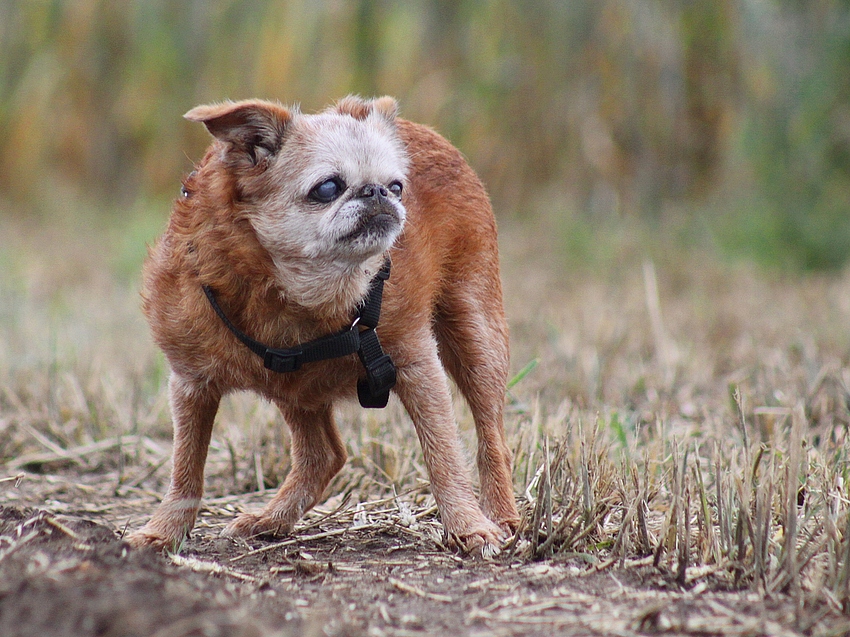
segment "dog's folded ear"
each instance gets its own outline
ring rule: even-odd
[[[244,101],[196,106],[183,116],[190,121],[202,122],[213,136],[232,145],[236,149],[247,153],[254,164],[264,157],[275,154],[280,149],[287,126],[293,115],[288,109],[278,104],[261,100],[248,100]]]
[[[339,113],[349,115],[359,120],[365,119],[372,114],[376,114],[391,123],[394,123],[399,109],[397,101],[392,96],[384,96],[368,100],[355,95],[350,95],[338,101],[331,109]]]

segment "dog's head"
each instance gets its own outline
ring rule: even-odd
[[[405,148],[397,133],[395,99],[384,97],[369,101],[350,96],[323,112],[307,115],[274,103],[257,100],[200,106],[188,111],[186,119],[202,122],[220,143],[221,162],[235,182],[236,205],[251,223],[261,243],[281,269],[289,263],[307,260],[326,265],[356,266],[390,248],[402,230],[406,214],[402,199],[408,164]]]

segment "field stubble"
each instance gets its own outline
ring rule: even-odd
[[[350,457],[322,505],[304,519],[293,538],[247,544],[217,538],[218,531],[235,512],[261,505],[288,470],[288,433],[273,407],[248,395],[232,395],[222,405],[207,465],[207,497],[194,535],[166,559],[127,551],[117,537],[142,523],[168,485],[170,424],[164,388],[168,368],[152,344],[138,308],[137,286],[112,275],[115,256],[103,238],[85,244],[82,233],[5,225],[0,261],[8,274],[0,284],[0,480],[0,633],[7,634],[251,635],[256,634],[570,634],[841,634],[850,629],[850,510],[847,491],[850,353],[850,274],[805,278],[771,275],[676,250],[645,260],[636,244],[596,268],[569,269],[552,261],[545,234],[508,226],[503,232],[503,268],[515,374],[508,397],[507,433],[515,451],[515,486],[524,515],[520,531],[492,562],[459,557],[445,549],[416,438],[398,403],[378,412],[344,407],[339,420]],[[470,450],[475,448],[471,417],[458,399],[459,426]]]

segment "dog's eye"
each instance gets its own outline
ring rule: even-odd
[[[333,178],[324,181],[315,186],[308,195],[311,199],[320,203],[330,203],[339,197],[345,189],[345,184],[338,178]]]
[[[401,197],[402,192],[403,188],[402,183],[398,181],[395,181],[389,184],[388,188],[391,193],[397,197]]]

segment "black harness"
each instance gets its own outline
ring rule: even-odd
[[[247,347],[262,359],[266,368],[277,373],[295,372],[305,363],[343,357],[357,353],[366,371],[366,378],[359,381],[357,387],[360,404],[365,408],[382,408],[387,405],[390,389],[396,384],[396,369],[390,357],[382,349],[376,331],[380,316],[384,283],[390,276],[390,261],[388,257],[380,270],[372,281],[365,300],[358,309],[358,313],[351,326],[337,333],[326,336],[286,349],[271,348],[251,338],[237,328],[229,319],[219,305],[210,286],[202,287],[213,309],[228,329]]]

